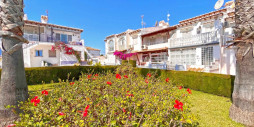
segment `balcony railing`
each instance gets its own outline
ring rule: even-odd
[[[190,46],[203,44],[215,42],[219,42],[219,38],[217,36],[217,32],[215,31],[211,32],[209,32],[195,35],[187,36],[179,38],[174,38],[170,40],[170,48],[179,47]]]
[[[53,36],[53,37],[50,35],[45,34],[41,34],[40,36],[37,34],[29,34],[25,33],[23,36],[29,41],[34,42],[45,42],[50,43],[59,42],[58,38],[57,40],[56,37]],[[76,41],[71,41],[66,44],[75,45],[83,45],[82,42]]]

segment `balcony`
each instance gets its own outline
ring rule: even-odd
[[[41,34],[40,36],[37,34],[28,34],[26,33],[22,36],[25,36],[23,37],[29,41],[34,43],[35,42],[51,43],[59,42],[59,39],[55,39],[57,38],[53,36],[53,37],[50,35],[45,34]],[[76,41],[70,41],[66,44],[75,45],[83,45],[82,42]]]
[[[200,34],[187,36],[179,38],[176,38],[170,39],[170,48],[186,47],[190,46],[194,46],[207,44],[212,43],[219,43],[219,38],[217,36],[217,31],[212,31],[214,32],[209,32]]]

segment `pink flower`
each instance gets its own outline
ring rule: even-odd
[[[59,115],[61,116],[66,115],[62,112],[58,112]]]
[[[48,95],[48,91],[44,90],[43,89],[42,94],[47,96]]]
[[[59,100],[60,101],[64,100],[60,97]]]

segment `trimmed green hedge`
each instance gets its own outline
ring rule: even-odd
[[[185,87],[190,88],[194,90],[202,91],[208,93],[216,95],[223,96],[231,98],[233,90],[234,81],[235,77],[230,75],[226,75],[209,73],[198,72],[184,71],[173,71],[154,69],[149,69],[137,68],[140,74],[144,75],[145,77],[148,72],[153,72],[157,74],[156,77],[161,77],[165,78],[168,77],[174,81],[174,84],[179,85],[181,85]]]
[[[59,78],[65,80],[68,78],[68,74],[71,73],[70,78],[71,79],[73,78],[78,79],[81,74],[81,72],[86,73],[91,72],[93,69],[93,73],[103,73],[109,71],[113,72],[116,68],[116,66],[66,66],[62,67],[46,67],[30,68],[26,68],[26,74],[27,82],[29,85],[40,84],[43,82],[48,83],[52,82],[50,81],[57,82],[58,82]]]
[[[212,94],[222,96],[229,97],[231,98],[233,90],[233,86],[235,77],[230,75],[226,75],[207,73],[196,72],[186,71],[173,71],[154,69],[136,68],[138,72],[139,73],[144,76],[145,76],[150,72],[155,73],[156,77],[160,77],[164,78],[168,77],[173,80],[175,85],[181,85],[187,88],[192,88],[190,89],[201,91]],[[93,73],[103,73],[109,71],[114,72],[117,67],[118,66],[67,66],[63,67],[46,67],[30,68],[26,68],[26,76],[28,85],[41,84],[42,82],[49,83],[52,81],[54,82],[58,82],[59,78],[65,80],[67,79],[69,73],[71,73],[69,80],[71,78],[78,79],[81,74],[81,72],[86,73],[91,72],[93,69]]]
[[[134,60],[122,60],[122,64],[124,64],[128,63],[132,65],[132,67],[136,67],[136,61]]]

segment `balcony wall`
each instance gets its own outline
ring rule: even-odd
[[[217,35],[217,31],[213,31],[213,32],[202,33],[200,34],[187,36],[178,38],[174,38],[170,39],[170,48],[183,47],[188,46],[192,46],[205,44],[210,43],[219,42],[219,37]]]

